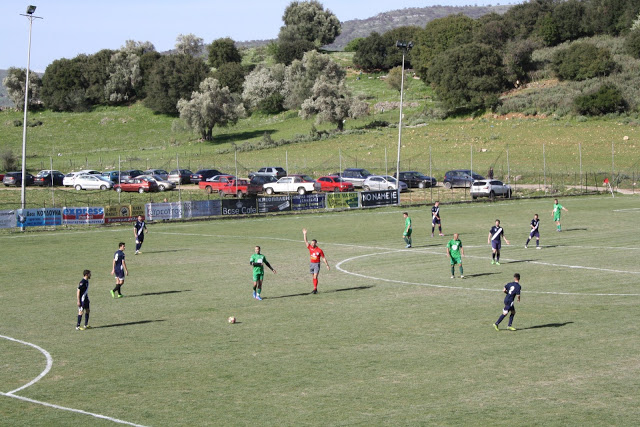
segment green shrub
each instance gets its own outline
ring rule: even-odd
[[[270,95],[264,99],[259,102],[257,106],[257,110],[263,113],[268,114],[277,114],[284,111],[283,102],[284,104],[284,97],[279,93],[275,93]]]
[[[626,36],[624,46],[627,53],[636,59],[640,59],[640,28],[639,28],[632,31]]]
[[[600,115],[624,112],[627,108],[627,104],[617,86],[607,83],[603,85],[595,92],[574,98],[574,105],[576,112],[582,115]]]
[[[610,51],[605,48],[600,48],[588,43],[574,43],[569,48],[557,51],[552,59],[552,68],[560,80],[572,80],[576,81],[605,76],[610,74],[616,69],[616,64],[611,55]]]

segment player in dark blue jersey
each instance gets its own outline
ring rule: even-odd
[[[440,212],[439,201],[436,201],[433,206],[431,210],[432,218],[432,230],[431,237],[435,236],[434,235],[435,227],[437,223],[439,230],[439,236],[443,236],[441,223]]]
[[[525,244],[525,248],[528,248],[528,244],[533,237],[537,238],[536,239],[536,249],[541,249],[539,245],[539,241],[540,237],[539,232],[539,223],[540,221],[537,213],[536,215],[535,213],[534,217],[531,222],[530,227],[531,225],[531,230],[528,238]]]
[[[121,287],[124,283],[125,276],[128,275],[128,271],[125,260],[125,256],[124,252],[125,248],[125,243],[120,241],[119,245],[119,249],[115,252],[113,261],[111,274],[115,276],[116,280],[116,286],[111,292],[112,297],[115,298],[117,293],[119,298],[123,297],[121,291]]]
[[[90,303],[88,294],[89,284],[89,280],[91,277],[91,270],[83,270],[83,279],[79,283],[77,290],[77,304],[78,310],[76,330],[90,329],[89,323]],[[81,323],[83,312],[85,315],[85,322],[84,327],[81,327]]]
[[[500,265],[499,260],[500,258],[501,240],[502,237],[508,246],[510,244],[504,235],[504,231],[500,224],[500,220],[496,219],[495,224],[491,229],[488,236],[488,242],[492,247],[492,260],[491,264]]]
[[[140,254],[140,250],[142,246],[144,239],[145,232],[148,232],[145,222],[141,214],[139,215],[134,225],[134,234],[136,245],[135,255]]]
[[[512,326],[514,317],[516,313],[514,304],[517,295],[517,301],[520,302],[521,287],[519,283],[520,277],[520,273],[514,273],[514,282],[510,282],[504,287],[503,291],[506,295],[504,299],[504,306],[502,314],[493,325],[496,331],[500,330],[498,326],[508,313],[511,312],[509,319],[507,330],[515,331],[517,329]]]

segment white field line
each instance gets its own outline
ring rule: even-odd
[[[382,281],[390,283],[396,283],[406,285],[411,285],[460,290],[470,291],[493,292],[502,292],[502,290],[495,289],[475,288],[431,284],[427,283],[411,282],[392,279],[388,279],[356,273],[343,269],[341,264],[361,258],[398,252],[404,252],[404,250],[396,250],[394,251],[390,251],[361,255],[345,259],[336,264],[335,268],[343,273],[367,279]],[[640,296],[640,294],[628,294],[606,293],[596,293],[598,294],[586,293],[558,292],[546,291],[531,291],[527,290],[526,293],[537,294],[564,295],[575,296]]]
[[[89,412],[83,410],[65,407],[20,396],[14,394],[17,392],[27,388],[36,383],[46,375],[51,369],[53,364],[53,360],[49,352],[35,344],[2,335],[0,335],[1,338],[32,347],[41,352],[46,357],[46,367],[38,376],[28,383],[18,388],[8,392],[0,392],[0,395],[13,398],[32,403],[56,409],[87,415],[120,424],[141,427],[145,426],[103,415]]]

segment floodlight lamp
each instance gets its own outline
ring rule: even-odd
[[[32,5],[29,5],[26,12],[28,15],[32,15],[35,11],[36,10],[36,6]]]
[[[413,42],[409,42],[407,45],[407,49],[411,49],[413,46]]]
[[[405,47],[405,44],[403,42],[399,41],[396,42],[396,46],[397,48],[401,48]]]

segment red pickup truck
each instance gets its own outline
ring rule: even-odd
[[[199,188],[203,189],[209,194],[219,192],[220,188],[226,185],[236,177],[229,175],[217,175],[205,180],[198,182]]]
[[[226,185],[220,187],[218,191],[221,196],[235,196],[239,198],[244,197],[248,195],[256,195],[262,191],[262,185],[256,184],[251,184],[249,180],[243,179],[229,181]]]

